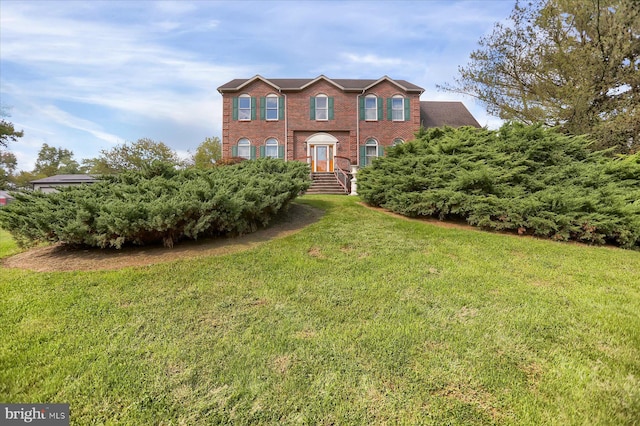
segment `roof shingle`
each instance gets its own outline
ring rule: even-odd
[[[480,128],[481,126],[461,101],[420,101],[420,107],[421,125],[426,128],[448,126],[452,127],[471,126]]]
[[[81,183],[92,183],[98,181],[94,176],[85,174],[64,174],[62,175],[57,175],[44,178],[32,181],[29,183],[36,184],[58,184]]]
[[[239,90],[245,85],[256,80],[261,80],[281,90],[300,90],[315,81],[323,79],[336,85],[346,91],[361,91],[366,89],[380,81],[387,80],[401,87],[410,92],[416,92],[423,93],[424,89],[405,80],[395,80],[385,76],[379,79],[331,79],[322,75],[316,78],[276,78],[268,79],[258,75],[247,79],[234,79],[218,87],[218,92],[231,92]]]

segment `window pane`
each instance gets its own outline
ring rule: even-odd
[[[267,157],[274,158],[278,158],[278,147],[277,145],[275,146],[266,146],[265,153]]]
[[[277,120],[278,118],[278,110],[276,109],[267,109],[266,114],[266,119],[269,120]]]
[[[278,143],[277,139],[273,138],[270,138],[266,140],[265,145],[265,155],[268,157],[274,158],[278,158]]]
[[[251,98],[249,97],[240,97],[238,106],[239,104],[238,118],[241,120],[250,120],[251,118]]]
[[[398,121],[403,121],[404,119],[404,99],[402,98],[393,98],[392,101],[392,119]]]
[[[238,149],[238,156],[242,158],[249,159],[250,159],[250,147],[243,147],[239,146]]]
[[[319,96],[315,98],[315,120],[328,120],[328,98],[325,96]]]
[[[317,146],[316,151],[317,149],[317,160],[320,161],[326,161],[327,159],[327,147],[325,146]]]
[[[247,158],[245,159],[250,159],[250,142],[247,138],[243,138],[238,141],[237,148],[238,154],[237,152],[238,157]]]
[[[273,96],[271,96],[266,98],[266,119],[269,120],[278,120],[278,98]]]
[[[378,116],[377,103],[377,98],[375,97],[366,97],[365,100],[365,120],[377,120]]]

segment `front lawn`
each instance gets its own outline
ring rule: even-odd
[[[450,229],[394,217],[360,206],[356,197],[305,196],[297,201],[328,210],[322,219],[301,232],[232,254],[107,272],[36,273],[0,267],[0,402],[69,402],[72,424],[502,424],[588,424],[633,425],[640,419],[640,252],[562,243],[461,229]],[[14,249],[0,230],[0,253],[8,256]]]

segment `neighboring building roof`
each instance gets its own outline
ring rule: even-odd
[[[426,128],[433,127],[449,126],[452,127],[471,126],[480,128],[481,126],[461,101],[420,101],[420,108],[421,125]]]
[[[234,79],[217,88],[220,93],[227,92],[234,92],[240,90],[247,85],[258,80],[265,82],[278,90],[285,90],[292,91],[301,90],[313,83],[320,80],[324,80],[332,84],[345,91],[361,91],[366,90],[385,80],[390,82],[398,86],[408,92],[414,92],[423,93],[424,89],[405,80],[395,80],[385,76],[378,79],[331,79],[323,75],[313,78],[299,79],[301,78],[281,78],[269,79],[257,75],[248,79]]]
[[[89,183],[93,183],[97,181],[96,177],[91,175],[83,174],[67,174],[63,175],[57,175],[48,177],[41,179],[36,180],[29,182],[32,184],[70,184]]]

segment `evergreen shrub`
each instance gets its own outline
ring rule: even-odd
[[[310,185],[308,164],[271,159],[261,159],[204,170],[193,168],[178,170],[165,163],[157,162],[139,172],[129,172],[103,177],[95,184],[62,188],[56,193],[45,194],[39,191],[17,194],[15,202],[0,211],[0,226],[9,231],[22,246],[44,241],[105,248],[109,247],[120,248],[126,244],[148,244],[162,241],[166,247],[179,240],[230,234],[244,234],[266,225],[295,198]]]
[[[429,216],[445,219],[464,219],[470,224],[493,230],[506,230],[563,240],[573,240],[597,244],[611,243],[627,248],[640,248],[640,154],[612,157],[605,151],[592,152],[589,148],[590,141],[583,137],[567,136],[543,127],[509,123],[496,131],[472,128],[441,128],[424,130],[416,140],[388,149],[386,154],[358,172],[358,192],[366,202],[410,217]]]

